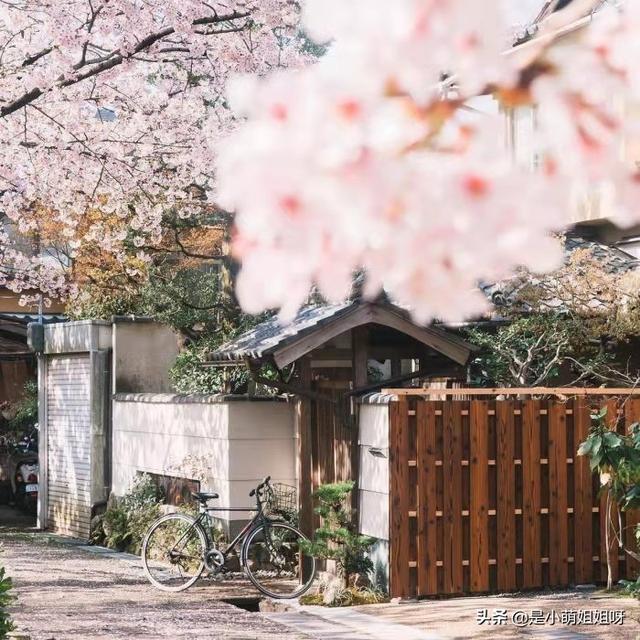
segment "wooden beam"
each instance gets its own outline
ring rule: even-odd
[[[295,394],[307,398],[336,404],[335,400],[323,394],[315,392],[310,389],[301,387],[287,383],[282,382],[275,380],[271,380],[255,374],[252,378],[256,383],[279,390],[280,391]],[[306,366],[310,367],[310,363]]]
[[[522,388],[518,387],[508,388],[467,388],[445,389],[413,388],[385,388],[381,391],[387,394],[401,396],[462,395],[488,396],[501,395],[542,395],[565,396],[591,396],[640,395],[640,388],[596,388],[574,387],[555,387],[551,388],[543,387]]]
[[[317,369],[352,369],[352,360],[333,360],[323,359],[319,360],[313,359],[311,363],[312,368]]]
[[[352,377],[355,388],[367,386],[368,381],[368,361],[369,357],[368,352],[369,334],[369,330],[367,326],[357,326],[352,329],[352,335],[353,371]]]
[[[323,347],[314,350],[311,354],[313,360],[346,360],[351,361],[352,357],[352,350],[350,349],[327,347]]]
[[[420,370],[412,373],[402,375],[377,383],[361,387],[357,387],[344,394],[350,396],[362,395],[371,392],[378,390],[390,384],[395,384],[421,377],[433,374],[433,371],[424,370]]]
[[[408,346],[386,345],[377,342],[374,344],[369,344],[368,351],[369,359],[383,360],[406,359],[418,359],[425,356],[425,353],[423,345]],[[352,360],[352,349],[328,347],[321,347],[312,352],[313,360]],[[442,354],[431,353],[432,357],[437,357]]]

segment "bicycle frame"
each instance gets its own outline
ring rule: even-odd
[[[192,528],[199,526],[205,532],[208,544],[208,549],[218,549],[211,536],[212,523],[211,514],[218,512],[252,512],[257,511],[256,515],[251,519],[233,539],[228,545],[225,550],[221,552],[226,562],[228,557],[231,553],[253,528],[260,524],[266,524],[270,522],[270,519],[264,515],[261,504],[259,508],[251,507],[201,507],[198,517],[193,524],[176,544],[175,546],[190,532]]]

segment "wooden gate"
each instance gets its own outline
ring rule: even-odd
[[[609,550],[605,542],[606,510],[603,499],[598,494],[600,480],[591,473],[587,459],[576,455],[576,449],[588,433],[593,398],[579,398],[561,402],[557,400],[506,400],[434,401],[410,395],[390,404],[390,590],[392,597],[406,597],[516,590],[607,581],[607,553],[613,558],[614,580],[637,577],[639,564],[620,550],[612,533]],[[640,400],[630,396],[625,402],[598,398],[594,403],[607,406],[609,426],[621,432],[640,418]],[[622,536],[631,547],[637,512],[622,514]],[[609,526],[618,533],[618,515],[610,513]]]
[[[344,395],[349,388],[347,383],[320,381],[314,383],[314,390],[332,399],[333,403],[321,400],[312,401],[311,425],[312,443],[312,487],[313,491],[323,484],[345,481],[357,478],[357,429],[354,425],[354,420],[350,413],[350,401]],[[319,518],[315,517],[314,526],[319,526]]]

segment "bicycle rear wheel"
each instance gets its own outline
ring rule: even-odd
[[[246,538],[242,550],[242,559],[246,574],[251,581],[261,592],[270,597],[280,599],[299,597],[309,589],[315,577],[315,559],[303,552],[300,542],[308,540],[301,532],[289,525],[282,523],[265,523],[250,531]]]
[[[152,524],[143,542],[141,554],[144,570],[151,583],[156,587],[164,591],[178,592],[189,588],[201,575],[205,565],[204,559],[207,546],[205,533],[193,517],[176,513],[161,517]]]

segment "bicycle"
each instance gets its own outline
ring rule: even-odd
[[[282,519],[297,512],[295,488],[280,484],[271,484],[270,475],[248,495],[256,498],[256,510],[249,507],[211,507],[207,503],[220,497],[217,493],[196,492],[191,494],[199,502],[200,512],[197,518],[181,513],[166,514],[154,521],[145,535],[141,553],[144,570],[151,583],[162,591],[178,592],[189,588],[200,578],[205,568],[214,576],[228,571],[226,567],[230,555],[241,542],[240,561],[246,575],[259,591],[273,599],[297,598],[310,588],[316,573],[315,559],[302,551],[300,541],[309,541],[304,534]],[[223,511],[258,511],[252,519],[229,544],[223,551],[218,548],[211,535],[213,526],[211,514]]]

